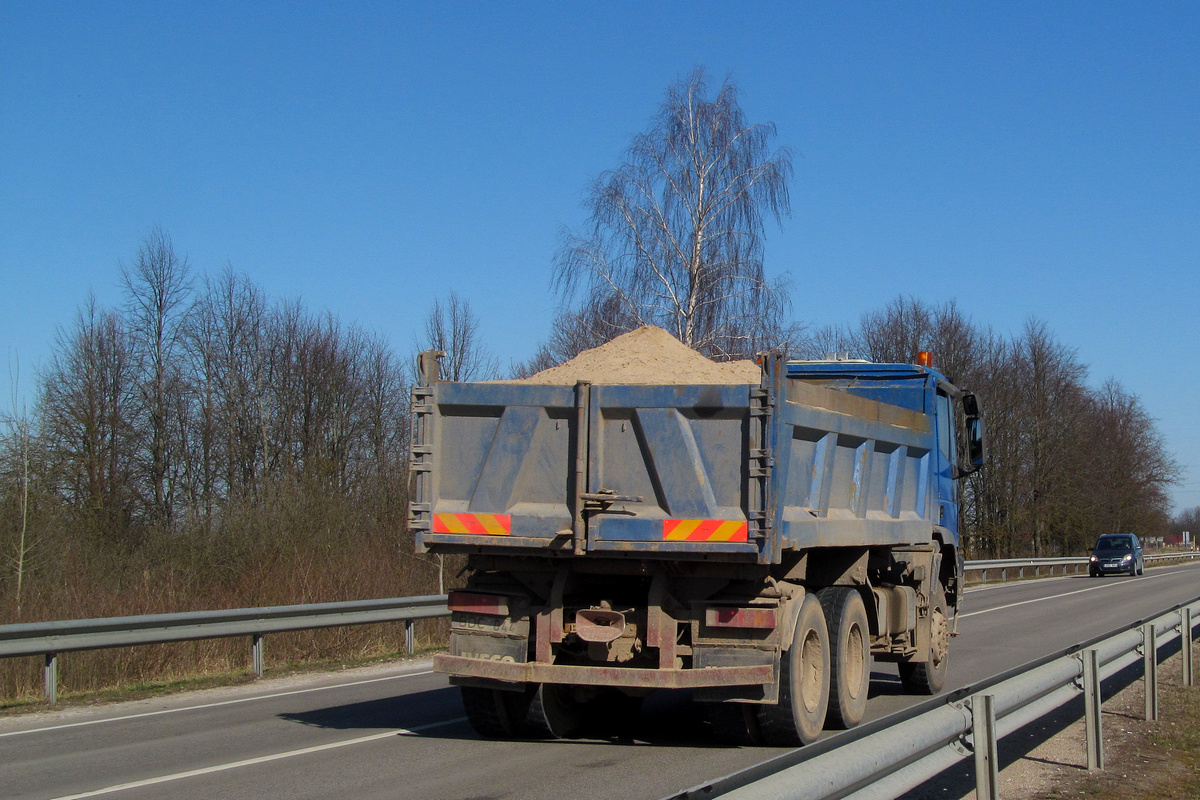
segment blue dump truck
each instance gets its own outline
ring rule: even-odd
[[[729,743],[791,745],[812,742],[824,728],[854,727],[865,715],[872,660],[896,662],[906,691],[933,695],[943,687],[962,591],[958,480],[983,462],[983,429],[978,401],[929,366],[854,361],[787,362],[775,353],[761,355],[758,383],[626,385],[583,381],[570,385],[441,382],[436,352],[419,357],[420,386],[414,387],[410,525],[418,552],[466,555],[465,587],[450,593],[450,652],[435,657],[435,668],[460,687],[470,723],[484,737],[571,736],[633,716],[645,695],[659,688],[690,689],[696,701],[708,704],[715,734]]]

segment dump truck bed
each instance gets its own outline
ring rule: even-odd
[[[739,560],[777,564],[784,549],[929,542],[931,534],[931,481],[938,464],[927,414],[789,378],[781,362],[771,362],[760,385],[545,385],[437,382],[414,390],[413,499],[410,523],[419,548],[439,552],[485,552]]]

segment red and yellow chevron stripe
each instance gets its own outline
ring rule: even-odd
[[[447,513],[434,513],[433,518],[433,532],[439,533],[498,535],[511,535],[511,515],[493,514]]]
[[[684,520],[666,519],[663,524],[663,540],[669,541],[748,542],[748,525],[746,521],[712,520]]]

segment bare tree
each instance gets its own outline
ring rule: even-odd
[[[134,521],[137,490],[132,465],[138,438],[135,431],[137,376],[129,334],[118,313],[101,311],[91,296],[79,312],[72,328],[59,334],[52,362],[45,373],[39,402],[40,426],[55,466],[50,479],[66,502],[88,515],[100,534],[111,541],[129,540],[136,533],[130,525]]]
[[[469,302],[452,291],[446,301],[435,299],[425,322],[423,340],[418,341],[417,351],[433,349],[447,353],[442,363],[442,378],[453,381],[470,381],[495,379],[499,374],[499,362],[484,343],[479,328],[478,320]]]
[[[1182,538],[1183,532],[1188,532],[1193,546],[1200,538],[1200,506],[1195,506],[1182,511],[1173,519],[1171,524],[1172,530]]]
[[[150,519],[159,527],[171,522],[178,480],[177,471],[183,462],[178,428],[172,425],[172,411],[182,405],[180,396],[185,390],[179,360],[185,320],[191,301],[188,260],[176,256],[170,236],[156,226],[140,246],[134,265],[120,269],[126,295],[128,324],[139,365],[140,410],[147,423],[138,429],[147,437],[143,452],[141,469],[149,486]]]
[[[807,331],[795,347],[791,356],[799,359],[822,360],[832,355],[843,354],[853,357],[862,357],[857,334],[845,325],[826,325]]]
[[[1036,557],[1056,554],[1049,548],[1055,533],[1062,529],[1063,514],[1071,512],[1074,499],[1070,487],[1078,468],[1078,438],[1087,402],[1085,380],[1087,367],[1078,361],[1075,350],[1056,341],[1045,322],[1029,320],[1022,335],[1015,343],[1013,378],[1023,392],[1021,441],[1022,445],[1022,480],[1026,494],[1023,505],[1028,511],[1027,525],[1031,538],[1032,554]]]
[[[262,420],[262,395],[267,348],[265,328],[268,310],[259,290],[244,276],[227,267],[217,278],[207,280],[188,327],[188,344],[197,408],[191,440],[193,470],[198,487],[195,491],[207,520],[216,504],[239,496],[251,496],[257,491],[262,470],[260,457],[264,451]]]
[[[366,480],[373,485],[378,500],[390,508],[402,509],[405,500],[407,459],[409,439],[409,420],[408,389],[400,362],[379,337],[369,337],[362,355],[363,406],[365,435],[362,439],[363,451],[361,455]]]
[[[667,96],[647,132],[635,136],[622,166],[601,175],[589,190],[590,227],[585,234],[568,233],[556,257],[554,285],[565,302],[583,290],[585,315],[616,304],[620,328],[656,323],[687,345],[715,358],[744,357],[779,341],[788,299],[782,287],[767,280],[762,264],[764,216],[772,216],[779,222],[789,211],[788,181],[792,171],[790,151],[769,149],[776,130],[771,123],[749,125],[738,103],[736,87],[726,79],[710,100],[705,72],[700,68],[668,88]]]
[[[1082,504],[1091,511],[1090,533],[1112,533],[1126,531],[1147,535],[1157,527],[1170,505],[1165,489],[1179,479],[1180,467],[1167,453],[1165,443],[1138,397],[1124,389],[1115,379],[1111,378],[1093,392],[1089,406],[1087,451],[1089,455],[1081,470],[1088,483],[1089,501]]]
[[[915,298],[900,296],[889,302],[883,310],[865,313],[860,321],[859,347],[868,360],[886,363],[916,363],[918,353],[923,350],[932,350],[933,323],[934,311],[930,306]]]
[[[299,374],[302,402],[298,445],[301,465],[306,477],[317,479],[340,492],[348,492],[352,442],[360,436],[363,382],[360,378],[361,362],[360,354],[366,350],[365,336],[356,328],[344,329],[336,318],[328,315],[320,319],[307,321],[299,352]]]
[[[11,551],[3,553],[3,558],[15,575],[15,612],[17,621],[21,616],[25,580],[33,547],[33,537],[29,529],[30,507],[31,456],[35,437],[31,420],[23,405],[18,399],[19,364],[12,370],[12,412],[3,416],[8,432],[7,440],[0,452],[0,456],[4,456],[0,464],[7,482],[14,482],[20,486],[16,493],[18,509],[16,524],[17,530],[17,540]]]

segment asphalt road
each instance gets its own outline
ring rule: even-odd
[[[38,800],[95,797],[135,800],[150,798],[409,798],[466,800],[600,798],[653,800],[784,752],[774,748],[729,748],[714,743],[702,712],[684,693],[660,693],[648,699],[639,719],[636,739],[613,741],[496,742],[480,740],[465,721],[458,693],[424,663],[295,679],[269,680],[247,687],[228,688],[94,708],[59,711],[0,720],[0,797]],[[1143,577],[1065,577],[969,590],[951,653],[950,687],[963,686],[1200,596],[1200,564],[1149,569]],[[912,702],[900,692],[894,670],[876,664],[869,716],[878,717]]]

